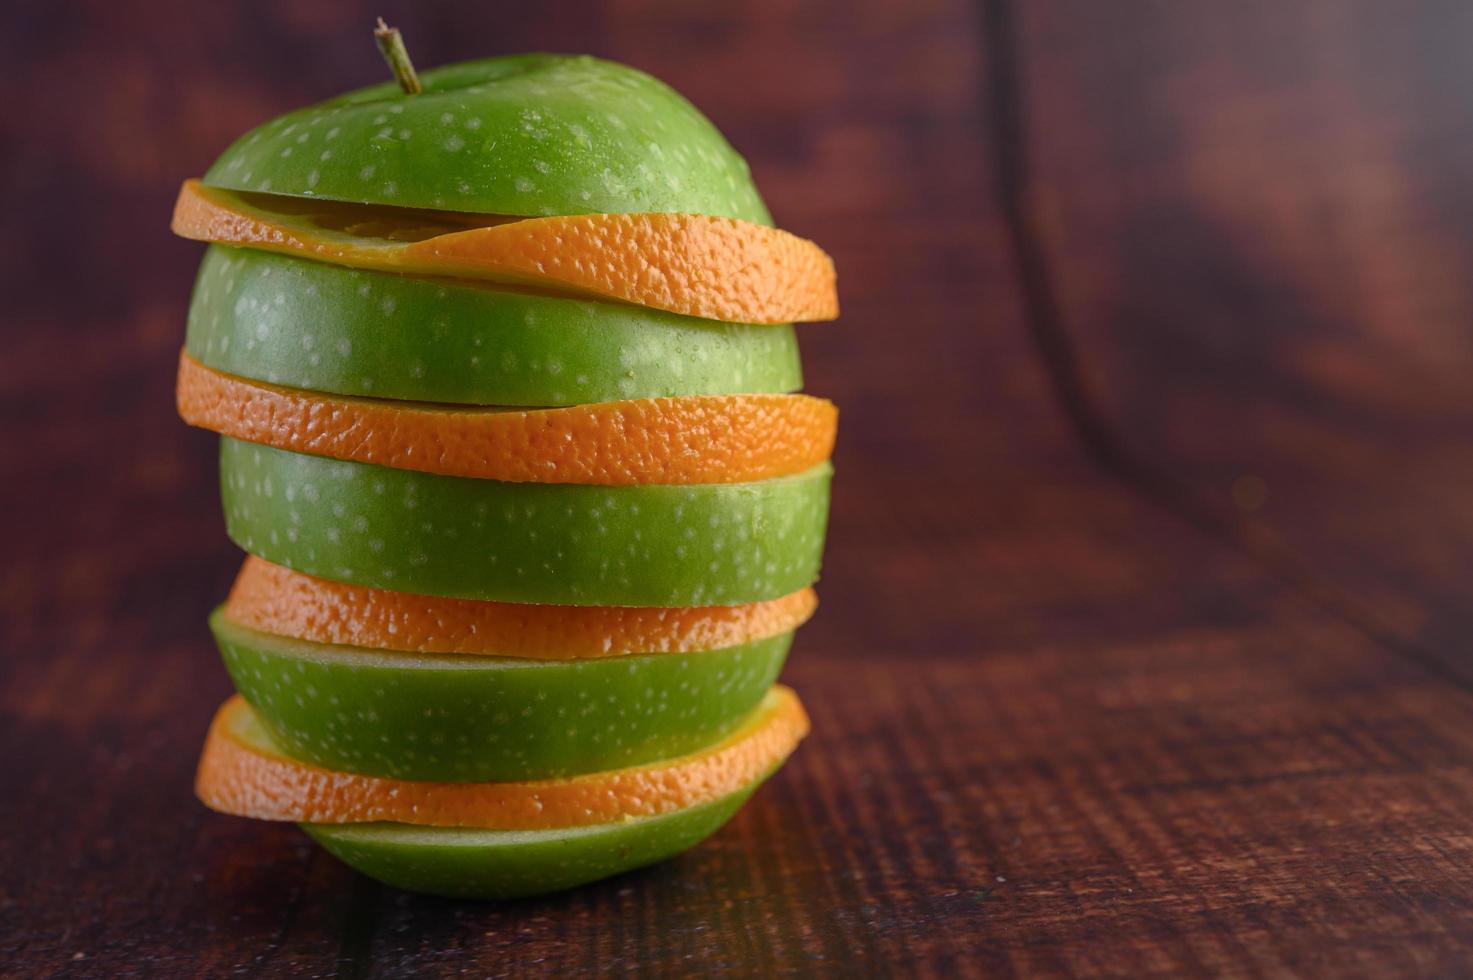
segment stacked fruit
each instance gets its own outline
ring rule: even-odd
[[[670,856],[712,833],[791,752],[808,727],[796,695],[775,683],[796,627],[810,616],[826,522],[835,409],[803,394],[792,322],[836,316],[833,265],[815,245],[774,229],[742,161],[704,117],[666,86],[635,70],[595,59],[537,55],[474,61],[425,73],[420,93],[380,85],[284,116],[248,133],[180,194],[173,228],[210,244],[194,292],[177,390],[182,417],[221,434],[221,487],[229,535],[250,554],[211,626],[239,694],[220,709],[207,740],[196,786],[205,804],[228,813],[295,822],[341,859],[384,882],[440,894],[500,897],[563,888]]]

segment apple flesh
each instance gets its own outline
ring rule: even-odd
[[[318,577],[404,592],[527,603],[679,607],[741,604],[780,597],[813,583],[818,573],[827,518],[831,467],[826,463],[799,474],[752,483],[617,487],[516,483],[443,476],[322,458],[221,438],[221,481],[227,533],[243,549],[268,561]]]
[[[326,768],[423,781],[519,781],[560,777],[645,764],[694,752],[730,733],[756,708],[780,671],[793,637],[791,632],[737,646],[698,652],[547,661],[468,655],[431,655],[327,645],[260,632],[232,622],[218,608],[209,621],[228,672],[276,744],[291,756]]]
[[[765,779],[767,775],[719,799],[660,816],[578,828],[532,831],[493,831],[453,828],[434,828],[388,823],[345,825],[313,824],[300,825],[315,841],[352,868],[379,881],[411,891],[454,898],[507,899],[560,891],[665,860],[703,841],[727,822]]]
[[[663,83],[636,69],[586,56],[526,54],[459,63],[421,73],[423,92],[409,97],[393,81],[365,88],[279,117],[245,134],[206,172],[203,183],[230,189],[404,207],[522,216],[598,213],[675,212],[725,216],[765,224],[772,222],[744,162],[715,127],[685,99]]]
[[[207,251],[198,276],[188,319],[187,350],[199,362],[223,372],[270,383],[337,394],[461,404],[551,407],[629,399],[685,395],[797,391],[803,384],[793,326],[719,323],[626,304],[600,303],[445,280],[435,281],[357,270],[269,253],[215,245]]]

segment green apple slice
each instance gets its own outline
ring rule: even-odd
[[[685,99],[663,83],[633,68],[585,56],[526,54],[459,63],[420,73],[423,92],[409,97],[393,81],[356,91],[279,117],[243,135],[206,173],[203,183],[229,189],[418,208],[523,216],[620,212],[680,212],[725,216],[766,224],[772,223],[744,162],[711,123]]]
[[[493,831],[453,828],[431,828],[389,823],[345,825],[313,824],[300,825],[315,841],[352,868],[378,881],[411,891],[454,898],[507,899],[560,891],[665,860],[698,844],[723,826],[765,779],[765,775],[740,790],[709,802],[664,815],[586,827],[536,831]]]
[[[622,487],[513,483],[442,476],[323,458],[221,438],[221,485],[227,532],[240,547],[267,560],[318,577],[420,594],[534,603],[678,607],[739,604],[780,597],[812,583],[818,573],[827,518],[831,467],[826,463],[799,474],[752,483]]]
[[[187,350],[199,362],[229,374],[286,386],[338,394],[448,403],[546,407],[663,396],[796,391],[803,385],[793,326],[719,323],[633,305],[598,302],[357,270],[260,251],[214,245],[208,249],[198,276],[188,319]]]
[[[790,632],[738,646],[700,652],[549,661],[466,655],[431,655],[327,645],[260,632],[233,623],[217,608],[209,621],[230,676],[277,744],[290,755],[325,768],[422,781],[517,781],[561,777],[644,764],[693,752],[731,733],[754,709],[778,675],[793,638]]]

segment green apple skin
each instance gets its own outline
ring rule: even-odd
[[[405,95],[393,81],[371,86],[279,117],[246,133],[222,155],[203,177],[204,184],[232,189],[370,204],[519,216],[621,212],[679,212],[724,216],[765,224],[772,223],[744,161],[700,112],[667,85],[634,68],[585,56],[526,54],[452,64],[421,73],[422,94]]]
[[[380,588],[423,594],[529,603],[679,607],[738,604],[777,598],[810,584],[817,578],[827,520],[831,467],[825,463],[799,474],[752,483],[612,487],[504,482],[444,476],[322,458],[221,438],[221,482],[227,532],[240,547],[267,560],[314,576]]]
[[[452,828],[431,828],[389,823],[345,825],[311,824],[300,825],[316,842],[352,868],[383,883],[414,892],[461,899],[501,900],[561,891],[665,860],[693,847],[723,827],[766,777],[720,799],[664,815],[590,827],[533,831],[492,831]]]
[[[187,349],[201,363],[226,373],[275,384],[336,394],[447,403],[511,406],[558,406],[663,396],[796,391],[803,385],[797,343],[792,325],[724,324],[626,304],[604,303],[363,271],[258,251],[215,245],[207,251],[199,273],[188,318]]]
[[[217,608],[209,621],[229,674],[277,745],[294,757],[330,769],[425,781],[514,781],[553,778],[645,764],[694,752],[732,732],[755,708],[778,675],[792,641],[790,632],[742,645],[700,652],[546,661],[467,655],[431,655],[327,645],[259,632],[231,622]]]

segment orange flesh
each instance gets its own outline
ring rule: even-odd
[[[535,410],[471,409],[391,402],[307,392],[247,380],[213,370],[181,352],[176,394],[178,411],[186,422],[230,437],[292,451],[435,474],[516,482],[591,484],[612,486],[749,482],[801,472],[826,460],[833,449],[838,413],[832,402],[803,395],[773,394],[691,396],[634,400]]]
[[[322,769],[268,750],[250,732],[259,725],[239,694],[226,701],[213,721],[196,776],[196,793],[204,804],[220,812],[261,819],[319,823],[397,822],[426,826],[461,827],[497,830],[530,830],[592,825],[673,812],[722,797],[754,781],[786,758],[810,729],[808,719],[795,693],[777,684],[748,722],[726,739],[702,751],[663,763],[561,779],[497,783],[437,783],[390,779]]]
[[[714,649],[746,643],[794,630],[812,615],[818,600],[810,587],[770,601],[730,607],[674,608],[574,607],[506,603],[424,596],[339,583],[306,575],[251,556],[245,560],[224,607],[225,616],[237,625],[268,633],[322,643],[419,653],[489,655],[546,660],[570,660],[631,654],[675,653]]]
[[[458,215],[242,194],[187,181],[181,186],[171,227],[181,237],[279,251],[357,268],[545,286],[700,317],[731,322],[780,323],[834,319],[839,314],[833,261],[814,243],[779,230],[734,219],[685,214],[599,214],[519,219]]]

